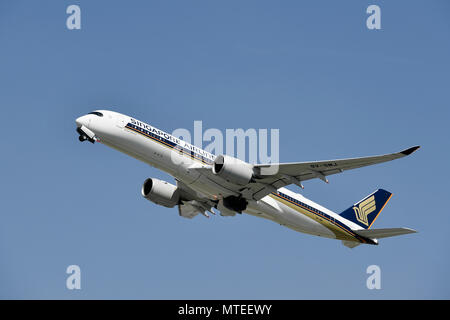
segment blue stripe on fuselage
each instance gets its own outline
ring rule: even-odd
[[[349,227],[337,220],[333,218],[329,215],[296,199],[278,191],[271,194],[290,203],[305,210],[326,220],[338,227],[342,230],[358,240],[359,242],[368,243],[365,239],[355,234]]]
[[[178,144],[170,140],[155,134],[150,131],[136,125],[129,123],[124,128],[131,130],[157,142],[170,149],[174,149],[178,152],[180,152],[184,155],[190,157],[191,159],[199,161],[205,164],[212,164],[213,160],[207,158],[191,150],[186,149],[182,147]]]

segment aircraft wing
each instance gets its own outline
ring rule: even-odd
[[[203,202],[195,200],[190,200],[192,201],[181,201],[181,202],[178,206],[179,215],[183,217],[191,219],[200,213],[209,219],[209,215],[205,212],[208,211],[214,214],[215,214],[211,206]]]
[[[411,154],[421,147],[416,146],[396,153],[394,153],[376,156],[356,158],[334,160],[307,162],[272,164],[258,164],[254,166],[257,176],[254,182],[249,183],[241,193],[245,198],[250,199],[258,200],[280,188],[290,184],[295,184],[303,188],[301,182],[310,179],[318,178],[328,183],[326,176],[339,173],[347,170],[359,168],[389,161],[407,156]]]
[[[209,218],[207,211],[213,214],[215,214],[213,210],[214,203],[212,203],[209,199],[205,198],[198,194],[181,181],[176,180],[178,186],[182,191],[182,199],[178,205],[178,211],[180,216],[191,219],[197,215],[201,214],[208,218]]]

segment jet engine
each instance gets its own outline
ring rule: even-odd
[[[244,185],[248,184],[251,180],[253,176],[253,166],[246,162],[236,158],[225,155],[220,155],[215,158],[212,168],[212,173],[221,177],[227,181],[233,183],[240,185]]]
[[[160,180],[153,178],[147,178],[142,187],[141,192],[142,196],[148,200],[160,205],[170,208],[174,207],[176,205],[180,202],[180,189],[176,186],[172,184],[165,181]]]

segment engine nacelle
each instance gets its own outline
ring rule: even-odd
[[[141,190],[143,197],[155,203],[166,207],[171,208],[178,204],[180,201],[180,189],[176,186],[172,184],[165,181],[160,180],[153,178],[148,178],[144,183]]]
[[[229,182],[240,185],[244,185],[248,184],[251,180],[253,176],[253,166],[245,161],[225,155],[218,155],[214,161],[212,168],[212,172],[217,175],[223,178]]]

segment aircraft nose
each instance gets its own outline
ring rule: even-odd
[[[77,127],[79,127],[83,126],[88,127],[89,121],[89,117],[87,115],[83,115],[85,116],[82,116],[76,119],[76,121],[75,121],[77,125]]]

